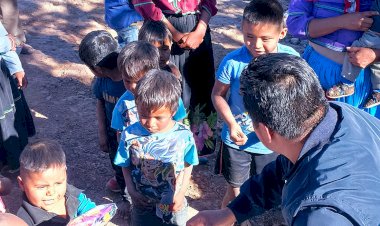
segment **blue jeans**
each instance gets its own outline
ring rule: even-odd
[[[117,30],[119,47],[122,48],[127,44],[138,39],[138,27],[135,25],[133,24],[129,26],[119,30]]]

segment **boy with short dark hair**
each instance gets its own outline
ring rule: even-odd
[[[165,225],[169,223],[173,225],[185,225],[187,218],[187,202],[185,198],[185,193],[190,181],[192,166],[198,164],[197,152],[192,133],[183,125],[172,119],[177,110],[179,99],[181,95],[181,84],[170,72],[155,70],[151,70],[138,82],[135,93],[139,121],[126,128],[122,133],[118,151],[114,163],[122,167],[128,190],[131,196],[134,207],[132,211],[132,225]]]
[[[111,127],[120,132],[130,125],[138,121],[138,116],[135,101],[135,88],[138,81],[145,76],[146,72],[152,69],[159,69],[159,61],[160,57],[158,49],[148,42],[142,41],[135,41],[137,42],[132,42],[126,45],[121,51],[118,58],[118,67],[123,77],[124,85],[127,90],[120,98],[116,105],[112,115]],[[182,101],[180,101],[180,105],[176,113],[173,117],[178,121],[186,117],[186,111],[183,105]]]
[[[245,112],[242,98],[239,92],[240,82],[240,75],[242,71],[251,60],[261,55],[268,53],[288,53],[299,56],[299,54],[292,48],[278,43],[280,39],[285,38],[287,30],[284,26],[284,12],[280,3],[275,0],[253,0],[248,4],[244,10],[242,25],[242,30],[244,38],[244,46],[228,54],[222,61],[216,74],[216,79],[212,93],[212,99],[216,110],[224,121],[221,136],[223,142],[218,161],[222,164],[217,166],[228,182],[226,193],[222,202],[222,208],[226,207],[227,204],[239,194],[240,187],[251,175],[259,173],[265,165],[276,158],[276,154],[265,147],[258,139],[253,129],[250,116]],[[230,95],[227,103],[226,97],[229,90]]]
[[[64,151],[57,141],[50,140],[40,140],[30,145],[20,156],[20,175],[17,179],[20,187],[24,193],[22,205],[16,214],[30,226],[39,225],[66,225],[72,219],[83,214],[89,210],[95,207],[95,204],[82,193],[82,191],[67,183],[66,162],[66,157]]]
[[[96,78],[93,88],[93,92],[97,100],[96,109],[98,124],[99,143],[101,151],[108,153],[110,158],[112,167],[115,172],[115,176],[108,180],[106,187],[113,192],[120,192],[123,202],[118,203],[118,210],[121,215],[125,215],[129,211],[130,205],[127,200],[125,193],[125,184],[121,168],[112,163],[117,150],[118,144],[116,131],[111,127],[112,112],[118,100],[125,90],[121,74],[117,67],[118,47],[118,43],[112,36],[110,33],[104,30],[99,30],[88,33],[81,42],[79,48],[79,57],[94,74]]]

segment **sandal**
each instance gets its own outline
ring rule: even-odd
[[[331,99],[335,99],[352,95],[352,93],[353,95],[355,90],[353,84],[340,83],[332,87],[326,91],[326,96]]]
[[[378,92],[374,91],[373,93],[372,91],[372,94],[367,100],[364,106],[364,108],[370,108],[374,107],[378,105],[380,105],[380,92]]]

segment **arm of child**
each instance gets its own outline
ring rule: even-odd
[[[229,84],[225,84],[217,80],[216,80],[213,88],[211,97],[215,108],[218,113],[222,118],[229,128],[231,141],[232,140],[237,145],[244,145],[248,139],[246,135],[242,132],[241,128],[237,123],[226,100],[225,99],[230,86]]]
[[[173,199],[173,203],[172,210],[174,212],[181,210],[183,207],[185,195],[188,187],[190,183],[191,175],[193,167],[193,165],[189,165],[188,163],[185,163],[185,167],[183,171],[183,179],[180,191],[178,191],[175,195]]]
[[[98,122],[98,126],[99,146],[101,150],[102,151],[108,153],[109,151],[108,141],[107,136],[106,119],[105,108],[105,101],[100,99],[97,100],[96,109],[96,114]]]
[[[129,167],[122,167],[122,170],[124,178],[126,185],[127,190],[132,200],[132,204],[135,206],[145,208],[143,207],[149,206],[150,203],[148,198],[144,196],[136,190],[135,184],[134,184],[132,180],[131,171]]]

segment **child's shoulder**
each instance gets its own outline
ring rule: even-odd
[[[252,57],[249,52],[249,51],[245,45],[243,45],[243,46],[228,53],[225,57],[225,59],[238,61],[245,60],[248,58],[252,59]]]
[[[300,56],[300,54],[293,48],[289,46],[279,43],[278,44],[278,51],[276,52],[281,53],[287,53],[293,55]]]
[[[249,51],[245,45],[243,45],[243,46],[229,53],[225,56],[220,64],[219,68],[228,67],[233,67],[238,66],[242,64],[246,64],[248,63],[252,60],[252,56],[250,55]]]

